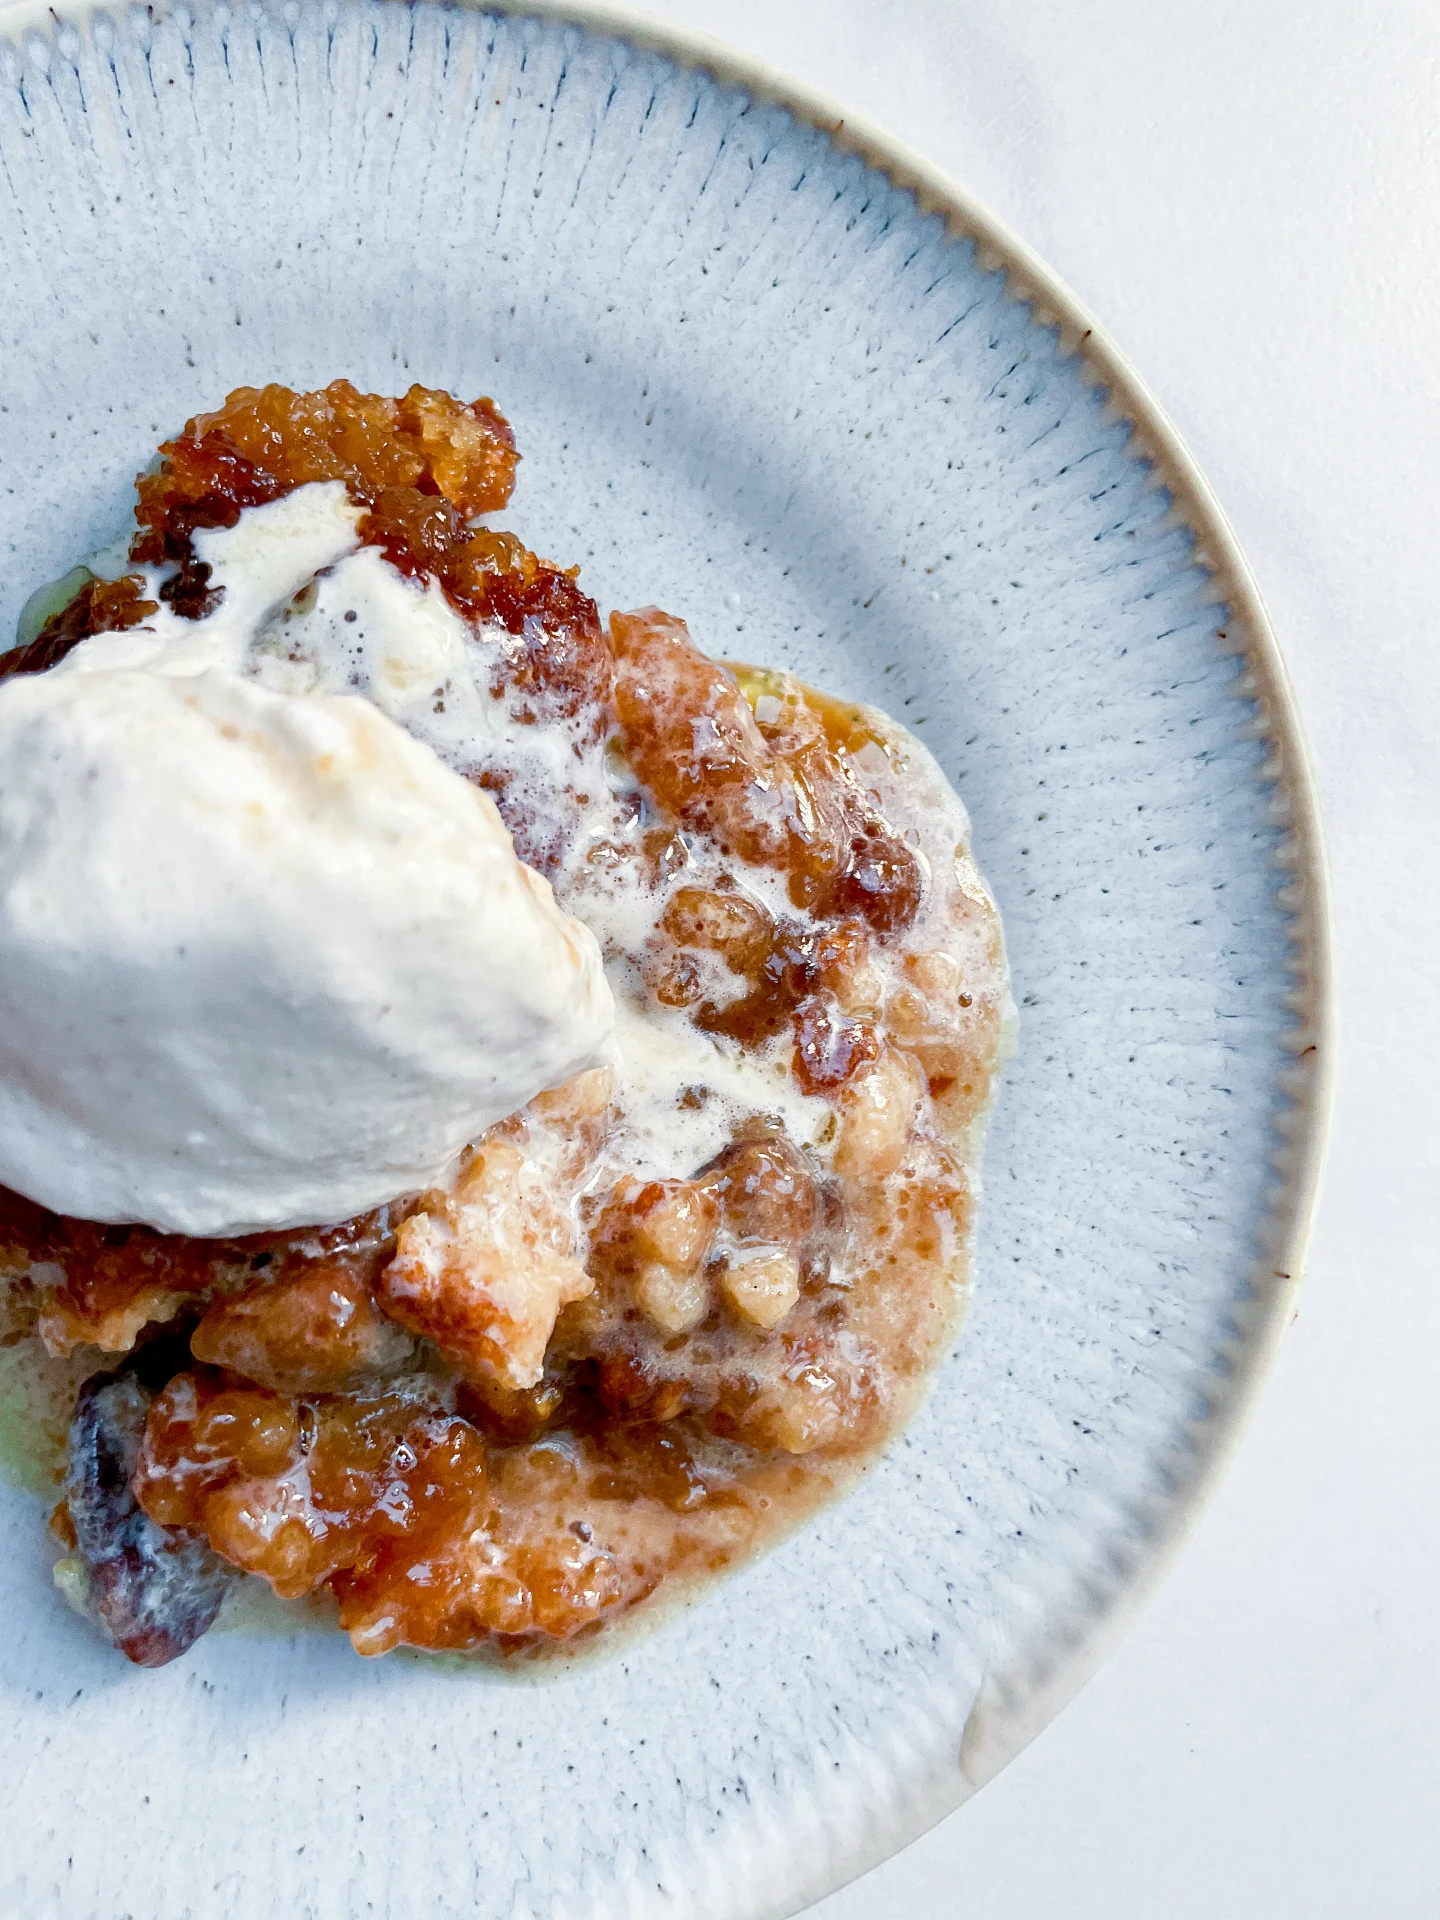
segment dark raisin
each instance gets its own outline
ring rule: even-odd
[[[115,1646],[137,1665],[156,1668],[178,1658],[209,1628],[236,1573],[204,1544],[166,1531],[141,1511],[130,1488],[153,1395],[133,1371],[92,1376],[81,1389],[70,1426],[66,1502],[76,1539],[76,1552],[89,1574],[92,1610]]]

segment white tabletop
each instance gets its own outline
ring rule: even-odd
[[[1297,1323],[1230,1478],[1135,1634],[1057,1723],[977,1799],[897,1859],[812,1911],[812,1920],[1411,1920],[1440,1914],[1440,1658],[1434,1579],[1440,1570],[1440,1283],[1434,1233],[1440,1172],[1437,796],[1440,792],[1440,7],[1423,0],[969,0],[654,0],[650,11],[753,50],[893,129],[973,191],[1037,248],[1109,326],[1156,390],[1213,483],[1252,561],[1288,655],[1318,766],[1335,879],[1343,1057],[1330,1167]]]

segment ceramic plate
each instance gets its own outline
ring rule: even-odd
[[[601,606],[655,601],[684,613],[711,651],[771,662],[890,710],[928,741],[972,810],[978,854],[1003,906],[1023,1028],[989,1142],[973,1311],[922,1415],[855,1494],[619,1659],[536,1685],[404,1657],[363,1664],[340,1638],[214,1636],[158,1674],[127,1669],[51,1593],[42,1500],[4,1494],[4,1727],[10,1783],[0,1908],[30,1916],[476,1916],[476,1920],[753,1920],[790,1914],[896,1848],[989,1777],[1074,1691],[1156,1574],[1226,1453],[1288,1309],[1315,1177],[1326,1075],[1323,877],[1314,808],[1282,668],[1249,576],[1206,489],[1140,385],[1049,273],[962,195],[892,143],[718,50],[625,25],[395,4],[155,7],[52,14],[11,1],[0,22],[0,629],[29,593],[126,522],[132,476],[161,436],[239,383],[438,385],[497,397],[526,453],[513,521],[532,546],[574,560]]]

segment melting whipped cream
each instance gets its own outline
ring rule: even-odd
[[[648,1177],[688,1176],[755,1114],[776,1115],[802,1144],[822,1138],[830,1109],[795,1087],[784,1036],[759,1051],[701,1034],[685,1016],[649,1001],[634,973],[657,908],[640,863],[604,857],[635,831],[629,775],[584,728],[534,723],[506,694],[506,632],[465,621],[437,585],[408,579],[360,538],[343,482],[308,484],[193,538],[221,600],[201,621],[179,618],[164,601],[141,627],[89,638],[48,674],[0,684],[0,1182],[70,1214],[212,1234],[336,1219],[432,1182],[461,1145],[568,1074],[613,1059],[621,1124],[611,1152]],[[506,815],[528,857],[544,861],[559,895],[515,859],[501,822],[468,778],[487,766],[504,769]],[[745,884],[776,913],[792,912],[779,876],[753,869]],[[103,576],[134,571],[120,545],[90,563]],[[53,891],[53,928],[40,929],[37,902]],[[144,569],[147,598],[158,601],[163,569]],[[261,853],[254,802],[275,831]]]
[[[207,1236],[341,1219],[431,1183],[465,1144],[538,1093],[609,1057],[613,1007],[594,936],[558,908],[547,882],[519,861],[492,801],[364,698],[278,691],[236,672],[225,660],[317,568],[354,543],[353,519],[330,498],[303,537],[255,542],[256,509],[240,523],[249,559],[225,570],[226,600],[209,620],[188,624],[163,613],[148,632],[96,636],[49,673],[0,682],[0,1181],[65,1214]]]
[[[713,1158],[747,1119],[761,1115],[780,1120],[795,1144],[813,1148],[826,1138],[832,1117],[826,1101],[800,1092],[784,1053],[757,1056],[700,1031],[679,1011],[653,1006],[640,1007],[622,994],[616,996],[617,1096],[623,1119],[609,1150],[613,1160],[644,1170],[648,1177],[686,1179]]]

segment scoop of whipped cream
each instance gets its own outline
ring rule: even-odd
[[[465,1144],[538,1093],[609,1057],[614,1011],[594,936],[558,908],[547,882],[518,860],[494,804],[366,699],[277,692],[205,658],[135,661],[137,635],[88,641],[52,672],[0,682],[0,1181],[61,1213],[209,1237],[341,1219],[431,1183]]]

